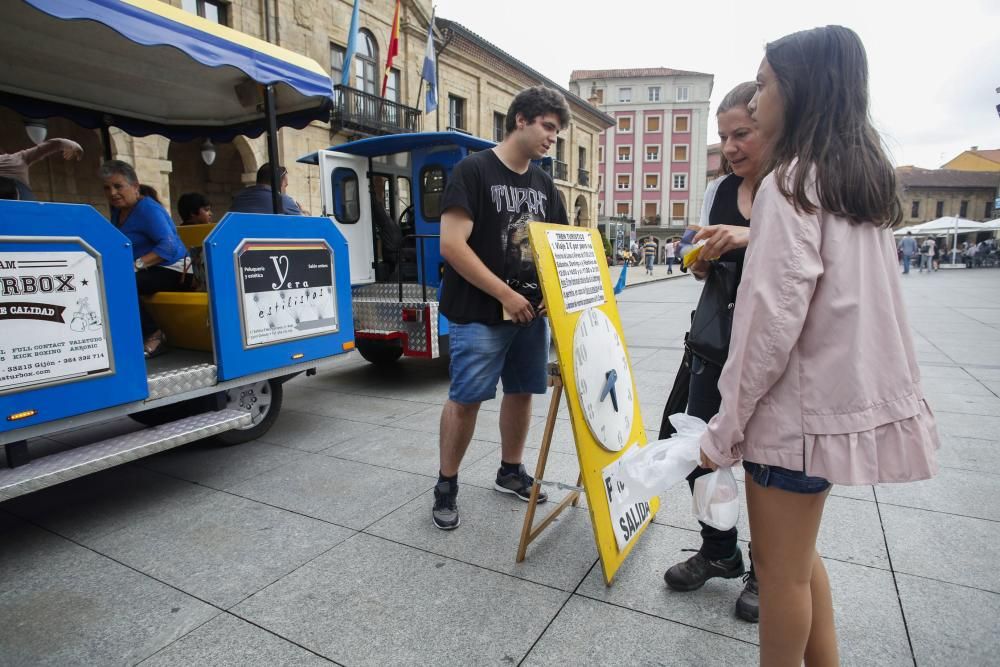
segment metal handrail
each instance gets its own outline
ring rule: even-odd
[[[423,272],[419,270],[424,260],[424,240],[431,238],[440,238],[440,235],[434,234],[429,235],[423,234],[411,234],[403,237],[404,245],[406,240],[411,239],[415,239],[419,241],[419,250],[417,256],[418,275],[422,288],[422,298],[423,302],[427,303],[427,286],[425,277]],[[402,260],[401,255],[404,248],[401,246],[396,252],[396,268],[398,283],[399,302],[403,302],[403,291]]]

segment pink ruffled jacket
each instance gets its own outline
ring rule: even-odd
[[[799,211],[779,192],[773,173],[765,178],[754,201],[748,251],[736,303],[729,356],[718,383],[723,403],[701,440],[702,450],[716,463],[725,467],[742,460],[807,472],[836,484],[854,485],[927,479],[937,472],[936,449],[940,447],[934,417],[922,394],[914,348],[903,302],[896,249],[891,231],[868,224],[855,224],[818,209],[813,215]],[[810,200],[818,201],[814,186],[810,188]]]

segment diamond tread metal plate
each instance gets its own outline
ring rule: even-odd
[[[154,400],[186,392],[192,390],[214,386],[217,382],[217,367],[213,364],[202,363],[177,369],[172,369],[149,375],[147,380],[149,391],[148,401]]]
[[[124,463],[233,429],[249,426],[252,422],[250,413],[229,409],[190,416],[167,424],[142,430],[44,457],[14,469],[0,470],[0,501],[5,500]]]

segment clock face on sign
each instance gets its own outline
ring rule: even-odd
[[[634,400],[631,374],[624,346],[613,323],[603,312],[594,307],[583,313],[577,322],[574,334],[573,347],[574,372],[579,401],[585,419],[591,431],[601,446],[610,451],[619,451],[629,444],[634,412]]]

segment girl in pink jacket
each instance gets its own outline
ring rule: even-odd
[[[753,207],[750,242],[736,305],[728,360],[720,377],[721,407],[701,441],[704,466],[729,466],[743,460],[755,561],[760,590],[760,659],[762,665],[836,665],[838,654],[829,581],[815,546],[824,504],[831,484],[864,485],[925,479],[937,472],[938,437],[932,413],[923,398],[910,330],[904,309],[891,226],[902,220],[893,170],[869,118],[867,57],[859,37],[848,28],[829,26],[790,35],[769,44],[757,75],[757,91],[749,107],[769,150]]]

